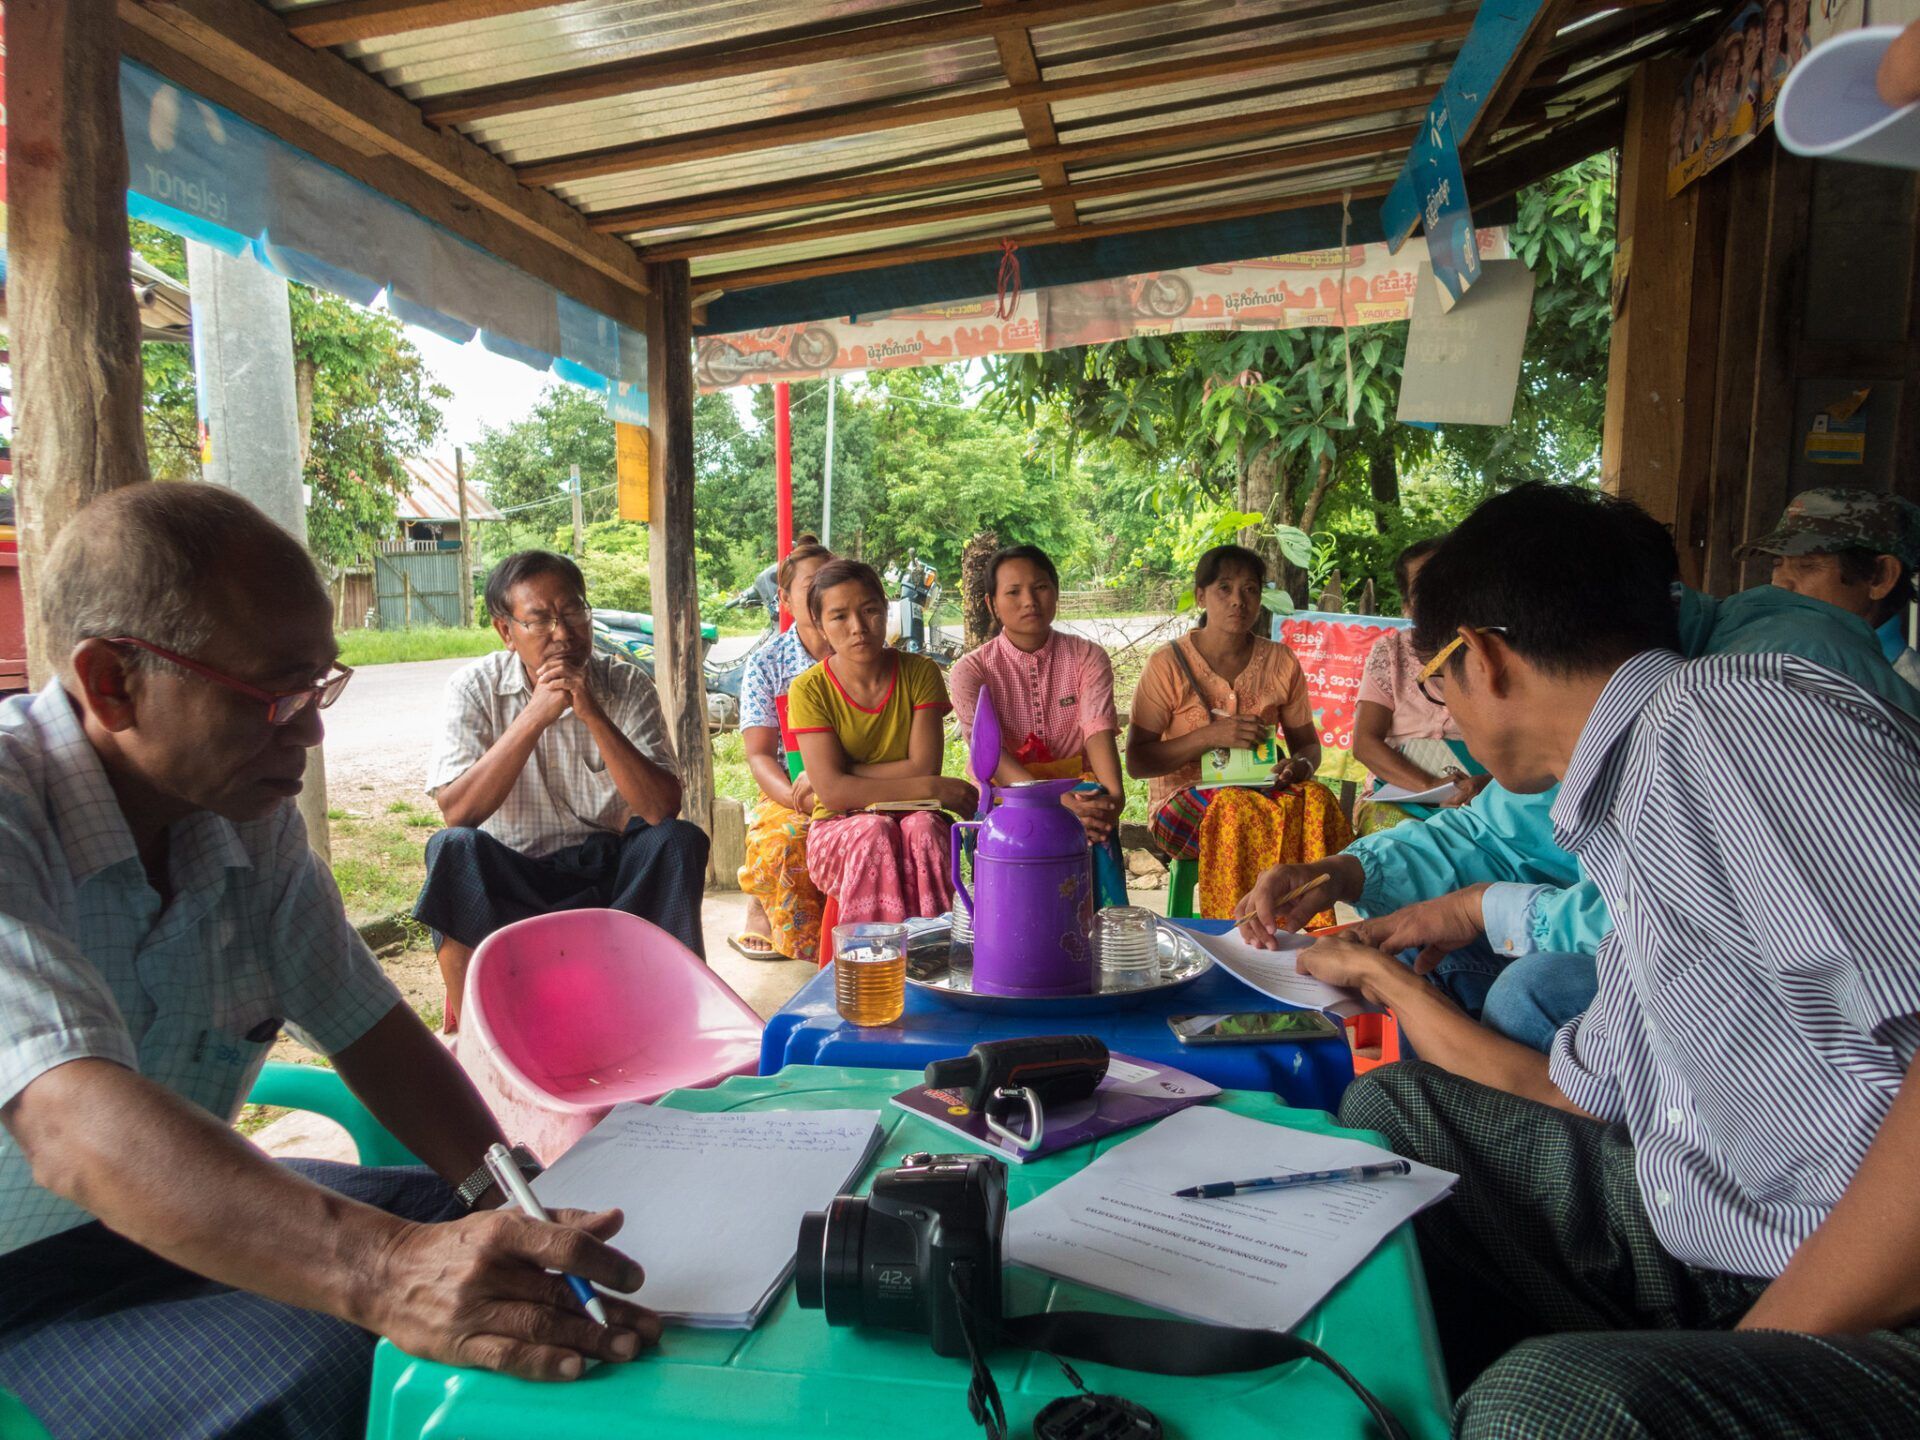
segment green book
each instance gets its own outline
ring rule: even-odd
[[[1282,760],[1277,736],[1270,734],[1262,744],[1251,749],[1212,749],[1202,753],[1200,788],[1204,789],[1231,786],[1265,787],[1271,784],[1274,770]]]

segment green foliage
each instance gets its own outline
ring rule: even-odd
[[[297,383],[310,389],[309,432],[304,482],[311,488],[307,540],[316,557],[326,564],[342,565],[362,555],[369,540],[393,534],[398,498],[408,486],[401,459],[427,451],[442,431],[441,405],[451,394],[431,379],[422,358],[393,318],[295,283],[290,290]],[[200,477],[195,381],[190,347],[178,344],[143,345],[146,426],[152,474],[168,480]],[[136,221],[131,226],[133,245],[158,269],[190,284],[183,241],[170,233]]]
[[[1336,568],[1350,595],[1371,578],[1381,609],[1390,604],[1392,561],[1407,543],[1447,529],[1491,491],[1531,478],[1592,484],[1597,478],[1610,320],[1607,294],[1614,244],[1612,159],[1601,155],[1522,193],[1510,242],[1535,273],[1536,291],[1513,423],[1506,428],[1445,426],[1435,433],[1393,421],[1405,352],[1405,325],[1146,337],[1085,349],[995,358],[987,363],[992,405],[1040,433],[1079,432],[1085,470],[1103,475],[1095,494],[1094,527],[1140,568],[1187,581],[1197,552],[1237,533],[1283,567],[1295,595],[1318,591]]]
[[[500,430],[489,428],[474,447],[470,475],[483,486],[495,508],[513,512],[514,536],[560,532],[571,535],[570,466],[580,465],[583,518],[590,524],[612,519],[617,511],[614,426],[600,398],[577,386],[558,382],[548,387],[527,417]],[[524,543],[552,544],[548,539],[508,544],[507,549],[524,548]]]

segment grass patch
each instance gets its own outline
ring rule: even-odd
[[[244,1104],[234,1123],[234,1129],[243,1137],[251,1137],[282,1116],[292,1113],[290,1108],[252,1104]]]
[[[497,634],[490,625],[484,628],[425,627],[403,630],[346,630],[335,636],[340,648],[339,663],[355,668],[372,665],[485,655],[502,648]]]
[[[439,819],[405,809],[402,813],[370,817],[345,816],[330,823],[333,874],[349,915],[358,917],[381,916],[410,910],[424,880],[424,837],[414,831],[417,826],[438,827]]]

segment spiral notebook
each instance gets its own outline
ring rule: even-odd
[[[865,1110],[691,1112],[636,1103],[617,1106],[532,1184],[544,1206],[599,1210],[617,1206],[625,1213],[624,1227],[611,1243],[643,1266],[647,1281],[628,1298],[679,1324],[720,1328],[752,1328],[792,1272],[801,1217],[825,1206],[859,1177],[881,1143],[880,1111]]]

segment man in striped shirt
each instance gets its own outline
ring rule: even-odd
[[[1386,952],[1329,940],[1304,953],[1302,968],[1419,1019],[1425,1059],[1381,1069],[1350,1088],[1341,1119],[1385,1133],[1395,1149],[1463,1176],[1455,1195],[1420,1219],[1421,1241],[1459,1400],[1455,1433],[1471,1436],[1763,1434],[1769,1437],[1914,1434],[1920,1401],[1920,1084],[1906,1080],[1920,1036],[1920,724],[1841,675],[1787,655],[1680,658],[1664,581],[1630,539],[1642,517],[1587,491],[1529,485],[1485,503],[1428,561],[1415,643],[1474,752],[1509,789],[1528,794],[1558,783],[1554,833],[1597,884],[1617,926],[1598,952],[1599,994],[1543,1055],[1476,1026]],[[1806,780],[1816,761],[1846,784]]]

